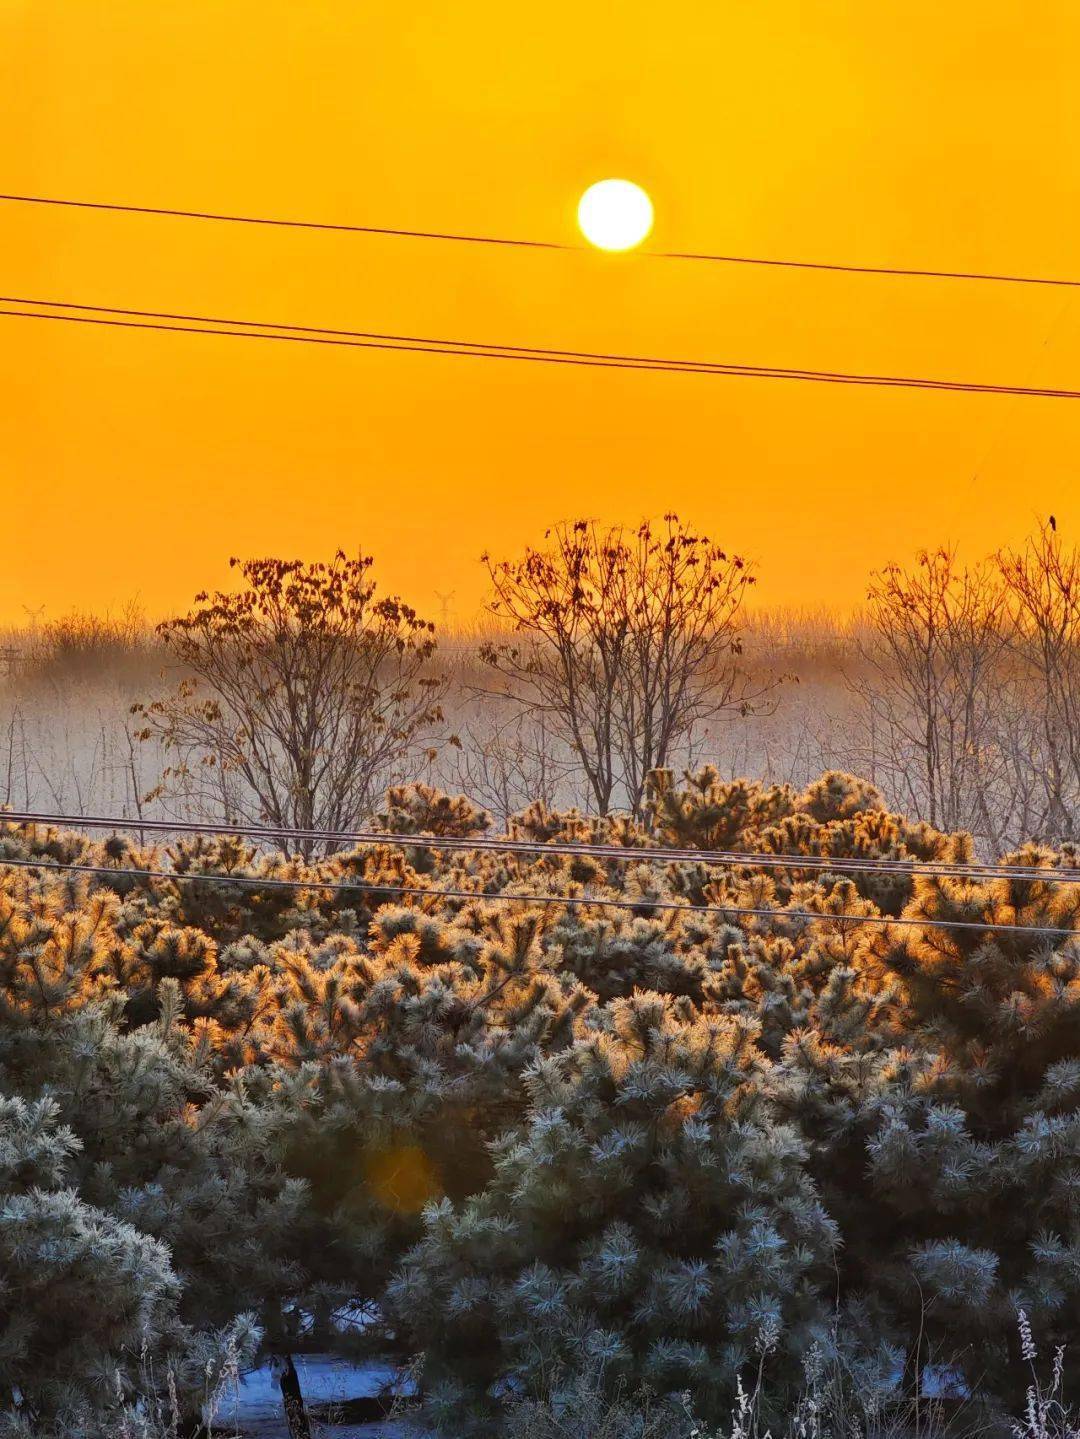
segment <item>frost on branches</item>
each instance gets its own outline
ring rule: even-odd
[[[738,1377],[767,1332],[776,1381],[797,1387],[810,1351],[882,1373],[917,1372],[922,1344],[952,1355],[969,1381],[1021,1402],[1030,1378],[1016,1333],[1017,1309],[1054,1348],[1080,1335],[1080,889],[1056,877],[1078,854],[1028,846],[1012,855],[1036,877],[984,880],[915,874],[915,862],[970,860],[971,842],[888,813],[873,785],[831,772],[804,791],[722,780],[710,768],[680,777],[654,771],[645,787],[641,818],[556,813],[537,802],[513,820],[512,833],[539,846],[534,855],[467,847],[491,819],[464,797],[403,785],[386,795],[380,823],[395,839],[323,855],[266,851],[240,839],[192,837],[158,850],[11,823],[0,828],[0,857],[36,864],[0,872],[0,1434],[47,1434],[59,1425],[105,1436],[148,1386],[172,1386],[193,1424],[207,1373],[259,1350],[283,1356],[305,1345],[423,1357],[425,1398],[456,1434],[483,1420],[501,1392],[535,1393],[555,1371],[693,1396],[698,1413],[726,1414]],[[630,848],[624,858],[559,854],[558,843],[583,839]],[[900,869],[875,877],[828,867],[847,858],[898,860]],[[719,866],[664,851],[744,851],[744,862]],[[463,848],[425,850],[425,833],[464,840]],[[56,868],[67,861],[117,870],[84,876]]]

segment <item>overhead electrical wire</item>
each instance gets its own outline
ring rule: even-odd
[[[197,210],[1,193],[0,201],[33,205],[220,222],[245,225],[440,241],[505,247],[562,251],[591,251],[591,246],[525,238],[502,237],[473,233],[294,219]]]
[[[1046,926],[911,917],[822,912],[810,910],[715,904],[699,905],[644,896],[637,899],[620,899],[582,895],[484,893],[454,888],[412,886],[356,880],[344,883],[216,873],[180,872],[83,864],[67,861],[18,859],[0,856],[0,867],[33,870],[46,875],[56,872],[157,881],[236,885],[252,888],[283,888],[318,891],[408,895],[415,897],[445,898],[481,903],[516,903],[639,910],[643,909],[828,923],[845,923],[1020,934],[1053,935],[1064,939],[1077,935],[1077,930]]]
[[[281,844],[283,840],[331,844],[386,845],[435,851],[525,854],[535,857],[593,858],[607,862],[668,864],[685,863],[722,867],[789,870],[796,869],[830,873],[883,874],[901,878],[919,876],[987,882],[998,879],[1080,884],[1080,868],[971,863],[910,859],[861,859],[854,857],[672,847],[639,848],[584,841],[551,842],[480,836],[404,835],[390,831],[366,829],[305,829],[299,827],[154,819],[131,819],[117,816],[48,814],[0,809],[0,822],[120,831],[252,838]]]
[[[0,201],[39,206],[272,227],[526,249],[571,252],[593,252],[593,246],[555,241],[460,232],[247,215],[233,213],[8,193],[0,193]],[[1074,288],[1080,287],[1080,279],[990,271],[874,265],[737,254],[668,250],[640,250],[631,253],[644,258],[843,273],[889,277],[966,281]]]
[[[201,334],[321,345],[575,366],[764,379],[775,379],[833,384],[1075,400],[1080,399],[1080,390],[866,373],[619,354],[614,352],[569,350],[317,327],[94,305],[0,295],[0,305],[41,307],[33,309],[0,309],[0,317],[17,318],[187,334]],[[82,313],[54,313],[61,308]]]

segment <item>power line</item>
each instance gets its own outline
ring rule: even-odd
[[[39,310],[1,309],[0,316],[165,332],[259,339],[330,346],[617,369],[765,379],[776,379],[833,384],[1078,400],[1080,390],[798,368],[624,355],[608,352],[575,351],[458,340],[408,336],[198,316],[175,316],[167,312],[77,304],[18,297],[0,297],[0,303],[80,310],[88,313],[60,314]],[[188,323],[172,323],[179,318]]]
[[[55,300],[0,295],[0,304],[25,305],[60,310],[77,310],[85,313],[188,323],[199,326],[240,327],[253,330],[282,331],[295,334],[397,344],[406,347],[444,347],[450,350],[483,351],[487,357],[557,358],[569,362],[601,362],[635,367],[685,369],[693,373],[741,373],[795,378],[812,377],[870,384],[916,385],[921,387],[998,389],[1003,387],[1013,394],[1017,387],[984,386],[970,382],[902,377],[898,376],[758,365],[611,352],[517,345],[502,343],[360,330],[194,314],[187,312],[167,312]],[[1023,388],[1026,394],[1058,394],[1051,390]]]
[[[765,852],[668,847],[642,848],[608,845],[590,841],[551,842],[480,836],[404,835],[390,831],[366,829],[342,830],[154,819],[131,820],[124,817],[93,815],[81,816],[0,810],[0,823],[31,824],[149,832],[157,834],[186,834],[252,838],[281,844],[284,839],[320,843],[386,844],[400,848],[419,848],[435,851],[525,854],[536,857],[592,858],[615,863],[699,863],[708,866],[786,870],[797,869],[829,873],[882,874],[899,878],[919,876],[988,882],[997,879],[1080,884],[1080,868],[971,863],[909,859],[862,859],[846,856],[799,855]]]
[[[726,363],[651,356],[638,356],[615,352],[596,352],[547,347],[520,346],[498,342],[481,342],[452,338],[410,335],[256,320],[251,319],[201,315],[184,312],[165,312],[53,300],[0,295],[0,304],[24,304],[62,310],[76,310],[94,314],[115,315],[220,326],[231,326],[330,337],[394,342],[410,346],[442,346],[496,353],[508,352],[525,356],[552,356],[581,360],[604,360],[629,364],[729,369]]]
[[[304,220],[160,207],[14,194],[0,194],[0,201],[46,206],[162,217],[180,218],[258,226],[439,241],[517,248],[565,251],[592,251],[591,246],[523,238],[500,237],[481,234]]]
[[[594,253],[592,246],[552,241],[471,233],[292,219],[186,209],[14,194],[0,194],[0,201],[52,207],[296,229],[539,250]],[[998,272],[874,265],[705,252],[644,250],[631,253],[644,258],[906,278],[918,278],[1074,288],[1080,287],[1079,279]]]
[[[768,267],[900,278],[917,278],[1015,284],[1032,286],[1080,288],[1079,279],[1024,275],[1002,272],[984,272],[926,268],[861,265],[849,263],[692,252],[644,252],[658,258],[760,267]]]
[[[1073,937],[1077,930],[1044,926],[867,915],[728,905],[694,905],[684,902],[660,900],[644,896],[635,900],[600,897],[539,894],[488,894],[462,889],[381,884],[358,880],[346,883],[264,877],[136,869],[50,860],[44,862],[0,857],[0,868],[20,868],[43,872],[57,871],[146,880],[216,884],[345,892],[391,893],[420,897],[440,897],[482,903],[529,903],[578,907],[597,907],[638,910],[643,909],[819,922],[888,925],[937,929]]]

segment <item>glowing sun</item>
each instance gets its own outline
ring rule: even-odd
[[[630,249],[641,243],[651,231],[653,220],[653,206],[648,194],[638,185],[625,179],[611,178],[596,182],[583,193],[578,206],[578,223],[585,237],[596,247],[611,251],[622,251]]]

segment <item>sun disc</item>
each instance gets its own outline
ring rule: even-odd
[[[596,182],[583,193],[578,206],[578,223],[585,237],[596,247],[611,251],[625,251],[641,243],[651,231],[653,220],[653,206],[647,193],[638,185],[625,179],[611,178]]]

